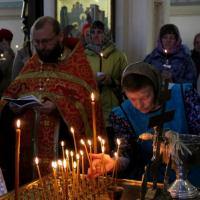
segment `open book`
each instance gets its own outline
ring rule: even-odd
[[[21,108],[30,107],[36,106],[40,106],[41,104],[40,100],[35,97],[36,96],[31,95],[30,96],[26,96],[15,99],[14,99],[7,97],[3,97],[4,100],[6,100],[11,103],[13,107],[14,106],[21,109]]]

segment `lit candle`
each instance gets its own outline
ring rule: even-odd
[[[101,51],[99,55],[100,57],[100,63],[99,70],[101,73],[102,69],[102,63],[103,53]]]
[[[88,140],[89,150],[90,148],[90,155],[92,152],[92,144],[91,140]]]
[[[20,154],[20,138],[21,132],[20,125],[21,123],[19,119],[18,119],[16,123],[16,137],[15,152],[15,200],[18,200],[19,198],[18,194],[19,196],[19,170]]]
[[[65,141],[61,141],[62,152],[63,156],[63,160],[65,160],[64,145],[65,145],[64,142]]]
[[[69,159],[69,151],[67,149],[65,150],[67,162],[67,166],[70,172],[71,172],[71,169]]]
[[[103,153],[103,147],[105,152],[105,140],[103,138],[101,141],[101,148]]]
[[[39,165],[39,161],[38,157],[35,157],[35,162],[38,174],[40,182],[41,182],[42,187],[43,187],[43,183],[40,171]]]
[[[77,165],[76,161],[74,161],[72,167],[73,167],[72,178],[73,182],[72,187],[73,194],[77,193],[76,192],[75,190],[76,180],[76,171]]]
[[[54,177],[54,184],[56,195],[57,196],[58,189],[57,180],[57,162],[56,161],[52,161],[53,177]]]
[[[81,157],[81,162],[82,164],[81,163],[82,169],[82,174],[85,174],[84,169],[84,153],[81,149],[80,153]]]
[[[73,162],[74,162],[73,158],[74,154],[73,151],[70,151],[71,161],[72,171],[73,169]]]
[[[80,141],[83,146],[84,146],[88,160],[91,168],[92,170],[92,167],[90,159],[87,148],[83,139],[80,140]]]
[[[93,139],[94,153],[97,153],[97,143],[96,128],[96,118],[95,103],[95,96],[93,92],[92,91],[91,96],[92,111],[92,118],[93,132]]]
[[[56,174],[57,166],[57,162],[56,161],[52,161],[52,168],[53,172],[53,176],[56,180]]]
[[[70,130],[72,134],[74,143],[75,153],[76,154],[77,154],[77,150],[76,141],[74,129],[75,128],[71,127]]]
[[[120,139],[117,138],[117,156],[119,154],[119,150],[121,142]]]

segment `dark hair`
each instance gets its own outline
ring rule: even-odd
[[[141,89],[147,86],[151,86],[153,89],[155,94],[155,89],[154,84],[148,77],[143,75],[137,74],[131,73],[133,74],[129,74],[124,77],[122,81],[122,87],[124,90],[131,91],[136,91]]]
[[[96,28],[100,29],[104,31],[105,30],[105,26],[104,23],[98,20],[97,20],[93,22],[91,26],[91,29],[96,29]]]
[[[177,41],[179,39],[180,35],[179,31],[177,26],[173,24],[167,24],[163,26],[162,26],[160,30],[159,37],[161,40],[163,36],[167,34],[174,34]]]
[[[197,38],[200,37],[200,33],[196,34],[194,38],[193,45],[195,45]]]
[[[4,39],[9,42],[11,42],[13,38],[13,34],[10,30],[3,28],[1,29],[0,30],[0,41],[2,41]]]

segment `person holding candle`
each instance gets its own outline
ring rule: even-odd
[[[82,45],[79,40],[71,42],[70,38],[64,38],[58,21],[51,17],[44,16],[37,19],[34,23],[31,29],[31,42],[35,50],[33,56],[28,60],[16,79],[12,81],[10,85],[4,94],[4,97],[17,98],[31,94],[37,97],[41,101],[41,106],[34,106],[25,108],[21,110],[8,103],[6,100],[2,100],[0,105],[1,115],[1,120],[7,121],[17,114],[22,122],[21,133],[21,164],[20,183],[23,184],[29,182],[33,179],[33,156],[39,156],[41,161],[40,163],[41,175],[43,176],[51,171],[50,166],[51,161],[59,156],[62,152],[59,141],[63,140],[68,148],[73,148],[73,139],[69,129],[73,126],[78,142],[80,138],[92,137],[92,111],[90,95],[93,91],[96,95],[95,107],[96,105],[97,131],[100,134],[105,134],[103,119],[100,102],[98,99],[98,90],[96,81],[91,68],[88,62]],[[8,138],[12,139],[12,135],[5,131],[11,128],[12,122],[6,128],[1,129],[2,145],[2,152],[10,148],[8,144],[10,142]],[[13,166],[8,161],[10,157],[8,155],[6,162],[0,157],[0,163],[6,164],[5,171],[8,169],[8,165]],[[7,177],[11,173],[7,171]],[[10,149],[9,155],[13,152]]]
[[[2,74],[1,82],[0,87],[0,97],[1,97],[4,91],[8,86],[10,84],[12,71],[12,67],[15,54],[12,48],[11,47],[11,43],[13,38],[13,34],[10,30],[3,28],[1,28],[0,31],[0,74]]]
[[[178,132],[180,134],[198,134],[200,130],[200,120],[199,115],[196,116],[197,124],[196,123],[198,129],[192,131],[189,124],[188,113],[184,107],[185,103],[188,103],[184,96],[192,90],[192,84],[188,83],[183,84],[183,93],[180,84],[169,84],[168,89],[163,85],[160,73],[154,66],[144,62],[129,64],[122,74],[122,87],[128,99],[123,102],[120,106],[113,109],[110,115],[110,123],[115,136],[116,147],[111,147],[111,149],[119,152],[118,159],[118,165],[119,177],[133,179],[141,180],[144,171],[144,167],[151,162],[153,152],[152,141],[143,141],[139,140],[141,134],[146,133],[154,133],[153,128],[149,127],[150,118],[154,116],[160,115],[163,110],[165,112],[174,110],[175,113],[173,119],[164,123],[163,128],[164,131],[171,130]],[[88,175],[91,177],[97,176],[104,173],[100,169],[102,154],[92,154],[92,170],[88,169]],[[196,186],[200,186],[200,168],[191,171],[189,178],[190,182]],[[106,170],[111,172],[115,168],[116,160],[108,155],[104,157],[105,166]],[[159,181],[163,181],[164,168],[160,167],[158,171],[160,175],[159,177]],[[198,99],[196,105],[200,111],[200,104]],[[171,94],[168,99],[166,94]]]
[[[193,45],[194,46],[192,50],[191,51],[191,55],[196,67],[197,71],[197,78],[198,76],[197,83],[197,88],[199,95],[200,93],[200,33],[197,33],[194,38]]]
[[[171,82],[178,83],[190,82],[196,84],[197,78],[197,76],[196,69],[192,60],[191,57],[189,49],[184,45],[182,44],[181,37],[179,32],[178,27],[173,24],[166,24],[161,27],[157,43],[157,47],[148,55],[145,57],[144,61],[154,66],[161,72],[163,79],[166,79]]]
[[[119,105],[122,100],[122,96],[121,92],[120,81],[122,72],[127,64],[127,59],[125,54],[116,47],[111,38],[110,31],[106,27],[103,22],[98,20],[93,22],[87,30],[87,38],[85,47],[85,51],[87,55],[88,60],[96,76],[96,79],[98,83],[104,116],[105,123],[107,128],[109,129],[108,118],[109,114],[114,106]]]

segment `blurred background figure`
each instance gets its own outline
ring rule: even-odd
[[[194,62],[196,66],[197,74],[198,76],[200,73],[200,33],[199,33],[195,35],[193,43],[194,47],[191,51],[191,55]]]
[[[12,80],[14,80],[19,73],[23,67],[24,65],[32,55],[32,50],[31,43],[30,41],[26,41],[21,49],[18,50],[15,56],[12,69]]]
[[[200,33],[199,33],[195,35],[193,43],[194,47],[191,51],[191,55],[194,62],[196,66],[198,80],[197,81],[197,88],[199,95],[200,93]]]
[[[191,57],[189,49],[184,45],[183,46],[182,42],[178,28],[173,24],[167,24],[163,26],[162,26],[160,30],[159,37],[157,43],[157,47],[143,60],[146,62],[153,65],[161,72],[163,80],[164,79],[166,79],[171,82],[178,83],[191,82],[196,84],[197,76],[195,67]]]
[[[9,84],[11,80],[12,67],[14,58],[14,52],[11,47],[11,43],[13,38],[13,34],[10,30],[2,28],[1,30],[0,28],[0,74],[1,78],[0,91],[0,97],[1,97],[3,92],[7,87]]]
[[[85,46],[86,50],[85,51],[87,55],[88,60],[92,68],[94,73],[95,73],[99,88],[101,99],[104,117],[105,123],[108,131],[109,130],[108,117],[113,107],[119,105],[122,100],[120,83],[121,81],[121,75],[123,71],[127,64],[127,59],[125,54],[116,47],[111,38],[110,32],[101,21],[95,21],[90,25],[85,28],[85,34],[90,34],[86,36],[89,37]]]

